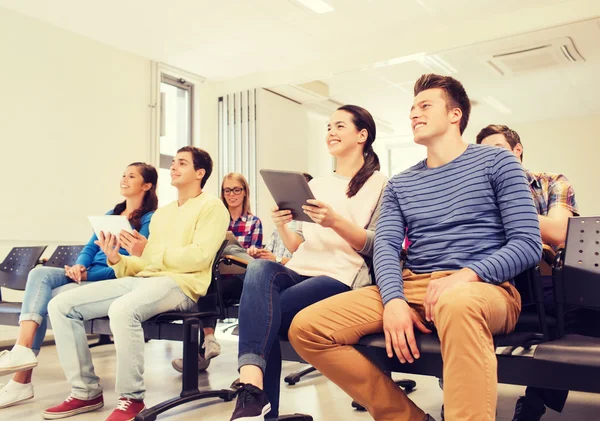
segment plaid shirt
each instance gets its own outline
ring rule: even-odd
[[[547,216],[549,211],[554,207],[559,206],[564,208],[572,212],[574,216],[579,216],[578,209],[576,202],[574,190],[567,178],[561,174],[537,173],[535,172],[525,171],[530,185],[530,188],[538,214],[543,216]]]
[[[230,230],[237,239],[240,244],[246,249],[252,246],[259,248],[262,247],[263,236],[261,220],[256,216],[249,214],[240,216],[235,222],[230,218],[229,232]]]
[[[284,258],[291,258],[292,254],[285,246],[279,234],[277,229],[275,228],[266,246],[265,245],[265,250],[269,251],[277,257]],[[300,234],[301,232],[301,222],[293,220],[287,225],[290,229]]]

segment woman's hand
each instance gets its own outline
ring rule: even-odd
[[[122,230],[119,235],[119,241],[121,245],[131,256],[135,256],[140,257],[142,254],[148,241],[145,237],[135,230],[133,230],[133,233],[129,233],[126,231]]]
[[[314,222],[326,228],[332,227],[337,220],[338,216],[332,208],[331,206],[321,201],[313,199],[307,200],[308,205],[303,205],[303,209],[305,214],[309,216]]]
[[[272,215],[271,213],[272,220],[276,227],[279,228],[283,226],[292,221],[293,218],[291,210],[280,210],[276,205],[272,210]]]
[[[71,266],[64,265],[66,278],[67,277],[71,279],[78,284],[83,281],[87,281],[87,270],[85,266],[78,264]]]
[[[247,250],[247,254],[250,256],[254,258],[259,258],[260,252],[261,254],[261,249],[260,249],[255,246],[250,246]]]
[[[104,253],[106,254],[108,262],[113,265],[117,264],[121,259],[119,252],[120,244],[116,236],[110,233],[106,234],[104,232],[100,232],[98,239],[95,244],[99,246]]]
[[[276,261],[276,256],[268,250],[262,249],[261,248],[258,258],[266,260]]]

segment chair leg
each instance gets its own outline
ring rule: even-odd
[[[168,410],[183,404],[201,399],[214,398],[220,398],[227,402],[232,400],[234,391],[230,389],[200,391],[198,388],[198,359],[199,333],[200,321],[196,319],[184,320],[183,360],[182,389],[179,397],[173,398],[146,409],[136,416],[135,421],[154,421],[158,415]]]
[[[285,382],[289,385],[294,385],[299,382],[302,377],[313,372],[318,371],[313,366],[309,366],[308,368],[291,373],[287,376],[284,378]]]
[[[89,345],[89,348],[93,348],[99,346],[114,344],[109,335],[100,334],[97,342]]]

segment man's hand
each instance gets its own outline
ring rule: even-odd
[[[135,230],[133,230],[133,233],[129,233],[126,231],[122,230],[119,235],[119,241],[121,245],[131,256],[135,256],[139,257],[141,256],[148,241],[145,237]]]
[[[329,204],[314,199],[307,200],[308,205],[304,205],[302,206],[304,213],[310,217],[314,222],[322,226],[322,227],[329,228],[333,226],[338,217]]]
[[[100,232],[98,239],[95,244],[99,246],[104,253],[106,254],[108,262],[113,265],[117,264],[121,259],[119,252],[120,244],[117,237],[110,233],[106,234],[104,232]]]
[[[420,320],[416,312],[411,308],[405,300],[401,299],[393,299],[385,305],[383,317],[383,323],[387,354],[389,358],[393,358],[394,350],[401,363],[410,362],[414,362],[413,356],[418,359],[420,355],[415,341],[413,325],[416,325],[419,330],[424,333],[432,333]]]
[[[87,281],[87,269],[83,265],[77,264],[76,265],[70,266],[64,265],[66,278],[67,277],[71,279],[78,284],[82,281]]]
[[[427,321],[434,321],[434,308],[442,294],[460,284],[480,281],[480,279],[476,273],[470,269],[464,267],[463,269],[448,276],[431,280],[428,285],[424,301],[424,305]]]

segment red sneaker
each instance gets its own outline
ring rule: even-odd
[[[143,400],[137,400],[120,397],[117,407],[105,421],[133,421],[137,415],[145,409],[145,406]]]
[[[43,413],[43,419],[58,419],[65,418],[83,413],[90,412],[100,408],[104,406],[103,395],[99,395],[98,397],[88,400],[83,400],[70,396],[62,403],[56,406],[46,409]]]

